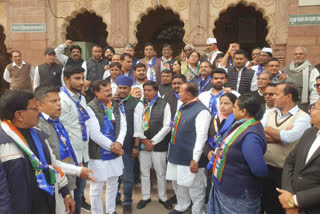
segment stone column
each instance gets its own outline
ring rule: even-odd
[[[110,32],[109,36],[111,37],[109,41],[110,45],[114,47],[115,48],[122,48],[128,43],[129,39],[129,10],[128,8],[129,0],[112,0],[111,3],[111,27],[109,31]]]

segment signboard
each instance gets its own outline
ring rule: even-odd
[[[299,6],[311,6],[320,5],[320,0],[299,0]]]
[[[46,32],[46,24],[44,23],[18,23],[14,24],[11,24],[11,32]]]
[[[303,14],[301,15],[290,15],[289,18],[289,26],[304,25],[320,25],[320,14]]]

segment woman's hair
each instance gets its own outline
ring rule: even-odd
[[[220,101],[222,97],[227,97],[234,105],[236,100],[237,100],[237,96],[232,93],[226,93],[222,95],[221,94]]]
[[[246,93],[238,97],[238,105],[240,109],[246,109],[246,110],[250,116],[254,117],[257,120],[261,120],[264,114],[265,110],[265,106],[258,103],[258,101],[255,96],[250,93]]]
[[[175,59],[174,62],[178,61],[177,62],[181,67],[181,60],[179,59]]]

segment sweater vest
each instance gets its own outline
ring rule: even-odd
[[[53,124],[46,121],[42,118],[40,116],[39,122],[37,126],[38,127],[47,134],[48,134],[48,139],[47,139],[50,146],[54,155],[55,155],[57,160],[61,160],[60,154],[59,139],[59,138]],[[77,188],[76,183],[76,176],[72,175],[66,175],[68,180],[68,182],[67,186],[69,191],[71,191]],[[75,164],[73,158],[71,157],[67,163],[73,165]]]
[[[135,141],[135,138],[133,137],[134,133],[134,112],[137,105],[140,101],[140,100],[134,97],[131,97],[129,100],[125,101],[124,102],[124,106],[126,118],[127,126],[127,132],[124,140],[123,147],[124,151],[129,152],[131,152]]]
[[[87,105],[94,111],[95,115],[99,122],[100,127],[100,131],[102,129],[105,115],[104,110],[97,98],[96,97]],[[90,138],[89,143],[89,155],[90,159],[102,159],[102,148]],[[114,129],[115,133],[114,132],[115,140],[116,140],[119,134],[120,130],[120,115],[119,104],[115,102],[112,102],[112,109],[115,119]]]
[[[44,63],[38,66],[38,70],[40,78],[40,86],[44,85],[48,85],[51,84],[58,87],[61,87],[61,75],[63,67],[62,65],[55,63],[51,64],[53,65],[46,64],[48,63]]]
[[[87,80],[91,81],[92,82],[96,80],[102,80],[105,70],[105,68],[104,70],[105,65],[108,65],[108,60],[104,58],[98,61],[95,60],[91,58],[86,61],[87,65]]]
[[[283,168],[285,160],[289,154],[294,148],[296,144],[300,139],[297,140],[297,141],[285,144],[271,143],[268,144],[268,146],[267,151],[265,155],[265,159],[266,163],[275,167],[282,168]],[[302,116],[306,115],[306,113],[300,109],[299,110],[295,115],[293,115],[289,114],[288,116],[280,121],[278,119],[278,114],[276,110],[270,111],[269,112],[267,116],[267,126],[271,127],[278,130],[285,130],[289,127],[292,126],[296,119],[297,119]]]
[[[84,61],[81,57],[78,61],[74,61],[72,57],[69,57],[65,65],[65,67],[69,66],[74,67],[82,67],[82,65]]]
[[[244,68],[242,72],[241,78],[238,91],[241,94],[248,92],[250,92],[252,79],[254,75],[255,71],[254,71],[250,69]],[[227,81],[226,87],[231,87],[233,91],[234,90],[237,91],[238,74],[240,74],[239,73],[236,68],[232,67],[228,69],[228,83]]]
[[[181,116],[178,128],[177,129],[176,137],[175,141],[175,145],[170,144],[168,159],[169,162],[178,165],[189,166],[191,161],[193,158],[193,152],[195,145],[197,134],[195,124],[197,115],[202,111],[208,109],[200,102],[202,101],[192,102],[192,103],[188,104],[181,109]],[[207,162],[206,158],[202,155],[199,161],[199,167],[204,168]]]
[[[30,73],[31,65],[28,63],[27,63],[23,65],[21,69],[20,69],[16,66],[12,66],[12,64],[9,64],[7,67],[11,77],[10,89],[32,89],[31,82]]]
[[[161,130],[163,126],[164,112],[167,102],[162,98],[158,97],[156,100],[153,104],[151,110],[151,114],[149,122],[149,129],[146,131],[144,133],[147,138],[147,139],[151,139]],[[167,134],[165,138],[162,141],[155,145],[153,151],[161,152],[168,151],[168,144],[170,140],[170,134]]]
[[[170,91],[164,95],[164,99],[169,103],[171,112],[171,118],[173,119],[175,115],[177,108],[177,104],[178,100],[175,95],[173,90]]]
[[[250,126],[239,135],[234,142],[230,148],[226,155],[226,161],[220,185],[217,180],[218,179],[213,178],[213,184],[215,188],[228,195],[235,198],[256,198],[260,197],[262,188],[261,179],[253,175],[243,155],[242,150],[242,144],[243,140],[247,134],[252,133],[257,135],[264,141],[264,145],[262,149],[263,153],[266,151],[266,140],[265,136],[264,129],[261,123]]]

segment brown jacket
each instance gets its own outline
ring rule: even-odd
[[[156,73],[156,81],[159,86],[161,83],[161,59],[157,58],[156,57],[156,61],[154,65],[154,66]],[[144,59],[139,59],[139,62],[144,64],[146,66],[146,70],[148,70],[148,64],[146,58],[142,58]]]

